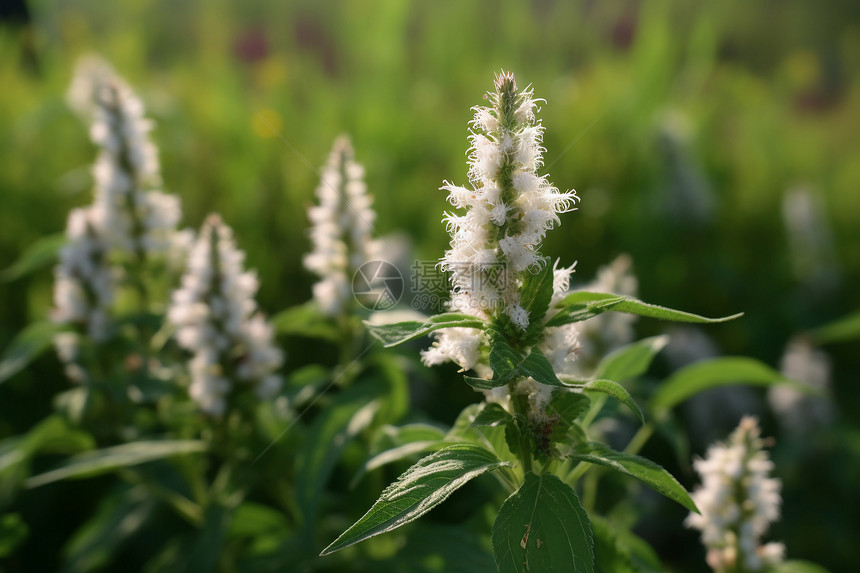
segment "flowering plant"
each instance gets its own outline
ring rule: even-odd
[[[578,200],[574,191],[560,192],[541,174],[543,127],[536,118],[539,102],[530,88],[519,89],[512,73],[502,73],[495,79],[495,90],[487,95],[490,107],[475,107],[469,173],[471,188],[445,183],[451,205],[466,212],[444,216],[453,240],[440,265],[453,273],[450,311],[423,320],[383,325],[368,324],[369,331],[388,348],[433,332],[437,340],[422,356],[427,365],[451,360],[467,372],[463,381],[486,395],[484,403],[466,409],[443,441],[390,485],[367,513],[323,551],[323,556],[411,522],[442,502],[458,488],[481,474],[492,472],[510,492],[493,524],[493,547],[499,571],[594,571],[594,530],[573,486],[590,465],[604,466],[636,478],[694,512],[699,510],[684,488],[665,470],[644,458],[612,449],[592,438],[597,433],[591,425],[609,395],[623,402],[644,422],[642,412],[619,381],[639,374],[661,346],[656,340],[626,348],[602,361],[588,379],[569,375],[569,365],[577,360],[579,325],[609,311],[677,321],[708,323],[734,318],[711,319],[644,303],[629,296],[585,291],[568,292],[571,269],[540,255],[542,238]]]

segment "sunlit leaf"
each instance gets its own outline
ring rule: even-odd
[[[457,327],[483,329],[486,325],[481,319],[465,314],[452,312],[432,316],[422,322],[416,321],[409,321],[390,324],[375,325],[365,321],[364,323],[370,334],[382,342],[384,347],[391,347],[422,336],[439,329]]]
[[[655,463],[642,457],[615,451],[603,444],[595,442],[578,444],[563,452],[564,456],[573,460],[605,466],[638,479],[656,491],[675,501],[691,511],[698,512],[696,506],[685,489],[679,484],[675,478],[664,469]]]
[[[594,569],[593,541],[591,527],[588,517],[573,489],[551,474],[536,475],[529,472],[519,490],[510,496],[501,507],[492,529],[493,548],[499,573],[553,572],[578,573],[592,573]]]
[[[506,465],[490,452],[473,444],[454,444],[424,458],[410,468],[393,483],[384,490],[379,499],[364,516],[322,551],[321,555],[329,554],[374,536],[387,532],[419,518],[444,501],[456,490],[479,475]]]

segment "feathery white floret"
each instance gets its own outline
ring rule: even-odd
[[[113,301],[116,277],[107,260],[108,246],[100,235],[92,208],[77,208],[69,213],[66,231],[67,242],[59,252],[59,263],[55,269],[53,320],[58,323],[77,324],[83,326],[90,337],[97,342],[103,341],[109,336],[110,316],[110,307]]]
[[[765,444],[755,418],[745,416],[726,444],[718,443],[710,447],[705,458],[694,460],[694,467],[701,477],[702,483],[691,496],[702,514],[691,513],[685,521],[686,525],[702,532],[702,540],[708,551],[707,562],[717,572],[733,570],[737,563],[742,563],[745,570],[757,571],[781,561],[784,550],[783,544],[771,543],[761,546],[761,538],[767,531],[770,524],[779,518],[781,500],[780,495],[780,480],[768,477],[774,467],[764,449]]]
[[[283,363],[283,352],[274,345],[274,330],[259,313],[254,297],[259,285],[255,274],[243,270],[245,254],[236,247],[232,232],[217,215],[209,215],[191,249],[181,287],[173,293],[167,319],[176,326],[176,339],[180,346],[194,354],[189,366],[192,380],[190,394],[204,412],[216,415],[222,415],[227,409],[227,395],[233,387],[232,381],[237,380],[253,384],[255,392],[260,399],[271,397],[280,388],[281,380],[275,373]]]
[[[100,150],[93,169],[95,183],[94,214],[99,228],[111,245],[142,258],[154,254],[161,254],[170,249],[176,226],[182,216],[178,197],[151,189],[161,184],[157,150],[148,137],[154,123],[145,118],[143,104],[127,85],[105,62],[92,58],[86,58],[79,63],[69,95],[71,105],[84,113],[91,119],[90,137]]]
[[[334,316],[341,314],[351,298],[351,279],[357,269],[380,254],[381,244],[371,238],[376,215],[372,208],[372,197],[367,193],[363,167],[355,161],[353,148],[347,136],[341,136],[336,139],[316,192],[319,204],[309,208],[308,215],[312,225],[310,233],[313,250],[304,258],[304,266],[322,279],[313,286],[313,295],[325,315]]]

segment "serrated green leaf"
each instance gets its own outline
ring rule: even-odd
[[[625,297],[614,295],[607,295],[600,293],[574,292],[567,296],[560,304],[560,309],[546,324],[547,328],[587,320],[612,309],[623,301]]]
[[[558,388],[553,390],[548,408],[549,412],[558,416],[568,427],[573,425],[576,419],[588,409],[590,402],[589,398],[581,393],[575,392],[569,389]]]
[[[781,374],[760,361],[746,357],[722,357],[698,362],[681,369],[664,381],[652,397],[651,404],[655,410],[668,410],[698,393],[708,389],[722,386],[746,384],[764,386],[780,383],[790,383],[802,391],[806,391],[806,387],[784,378]]]
[[[0,272],[0,280],[11,282],[56,262],[59,252],[67,240],[65,234],[59,233],[41,238],[27,248],[11,266]]]
[[[162,440],[160,441],[139,441],[89,452],[74,456],[53,470],[31,477],[24,483],[27,488],[34,488],[66,479],[81,479],[109,473],[124,468],[174,456],[206,452],[206,443],[198,440]]]
[[[549,307],[553,293],[554,269],[548,258],[544,258],[537,273],[526,275],[521,290],[521,305],[529,314],[529,325],[526,330],[525,337],[527,343],[533,342],[536,337],[543,331],[543,319]]]
[[[519,364],[523,359],[502,337],[494,337],[491,343],[491,347],[489,355],[490,366],[494,373],[493,379],[500,381],[503,384],[508,382],[515,376],[516,370]]]
[[[607,311],[623,312],[645,317],[681,322],[700,323],[716,323],[723,322],[740,317],[744,313],[718,318],[710,318],[643,302],[631,297],[620,296],[612,294],[579,291],[569,294],[560,304],[561,310],[548,321],[546,326],[558,326],[587,319]]]
[[[497,403],[491,402],[483,404],[485,405],[471,424],[475,426],[496,426],[502,424],[507,424],[512,418],[511,414],[509,413]]]
[[[517,371],[517,375],[524,375],[529,376],[539,383],[552,386],[564,386],[564,384],[558,379],[550,362],[537,348],[533,348],[528,356],[519,365]]]
[[[594,573],[594,561],[592,531],[588,517],[573,489],[551,474],[535,475],[529,471],[522,486],[503,503],[492,529],[493,548],[499,573],[537,573],[561,571],[568,573]]]
[[[432,316],[423,322],[415,321],[408,321],[391,324],[376,325],[363,321],[370,334],[382,342],[384,347],[391,347],[416,338],[423,336],[439,329],[459,327],[466,328],[484,329],[486,325],[483,320],[467,314],[450,312]]]
[[[478,390],[488,390],[503,386],[507,384],[508,380],[494,378],[488,379],[481,378],[464,375],[464,381],[470,386]]]
[[[640,421],[644,424],[644,416],[641,410],[630,394],[623,386],[612,380],[599,379],[573,383],[579,388],[586,391],[598,392],[606,394],[614,398],[630,408]]]
[[[668,341],[668,336],[662,335],[640,340],[613,351],[602,359],[595,370],[595,378],[612,380],[618,382],[638,377],[646,372],[657,353],[664,348]]]
[[[841,342],[852,340],[860,338],[860,310],[846,316],[817,328],[810,332],[813,339],[817,344],[825,344]]]
[[[498,460],[496,456],[483,448],[470,444],[453,444],[426,457],[411,467],[392,484],[385,489],[379,499],[364,516],[321,552],[320,556],[329,554],[374,536],[387,532],[419,518],[444,501],[456,490],[469,481],[481,474],[510,464]]]
[[[564,456],[576,461],[580,461],[605,466],[638,479],[656,491],[678,503],[691,511],[698,513],[698,509],[686,490],[679,484],[675,478],[659,465],[647,459],[642,457],[615,451],[603,444],[595,442],[576,445],[563,452]]]
[[[321,339],[331,341],[336,341],[341,337],[337,328],[327,317],[322,314],[317,305],[312,302],[285,309],[271,317],[270,322],[279,334]]]
[[[69,330],[68,326],[47,321],[41,321],[30,324],[13,339],[4,351],[0,365],[0,385],[23,369],[52,345],[54,338],[58,333]]]

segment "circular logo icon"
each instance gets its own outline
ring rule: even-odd
[[[388,310],[397,304],[402,296],[404,288],[403,278],[398,268],[386,261],[369,261],[358,268],[353,277],[352,282],[353,295],[358,304],[366,309],[374,311]]]

